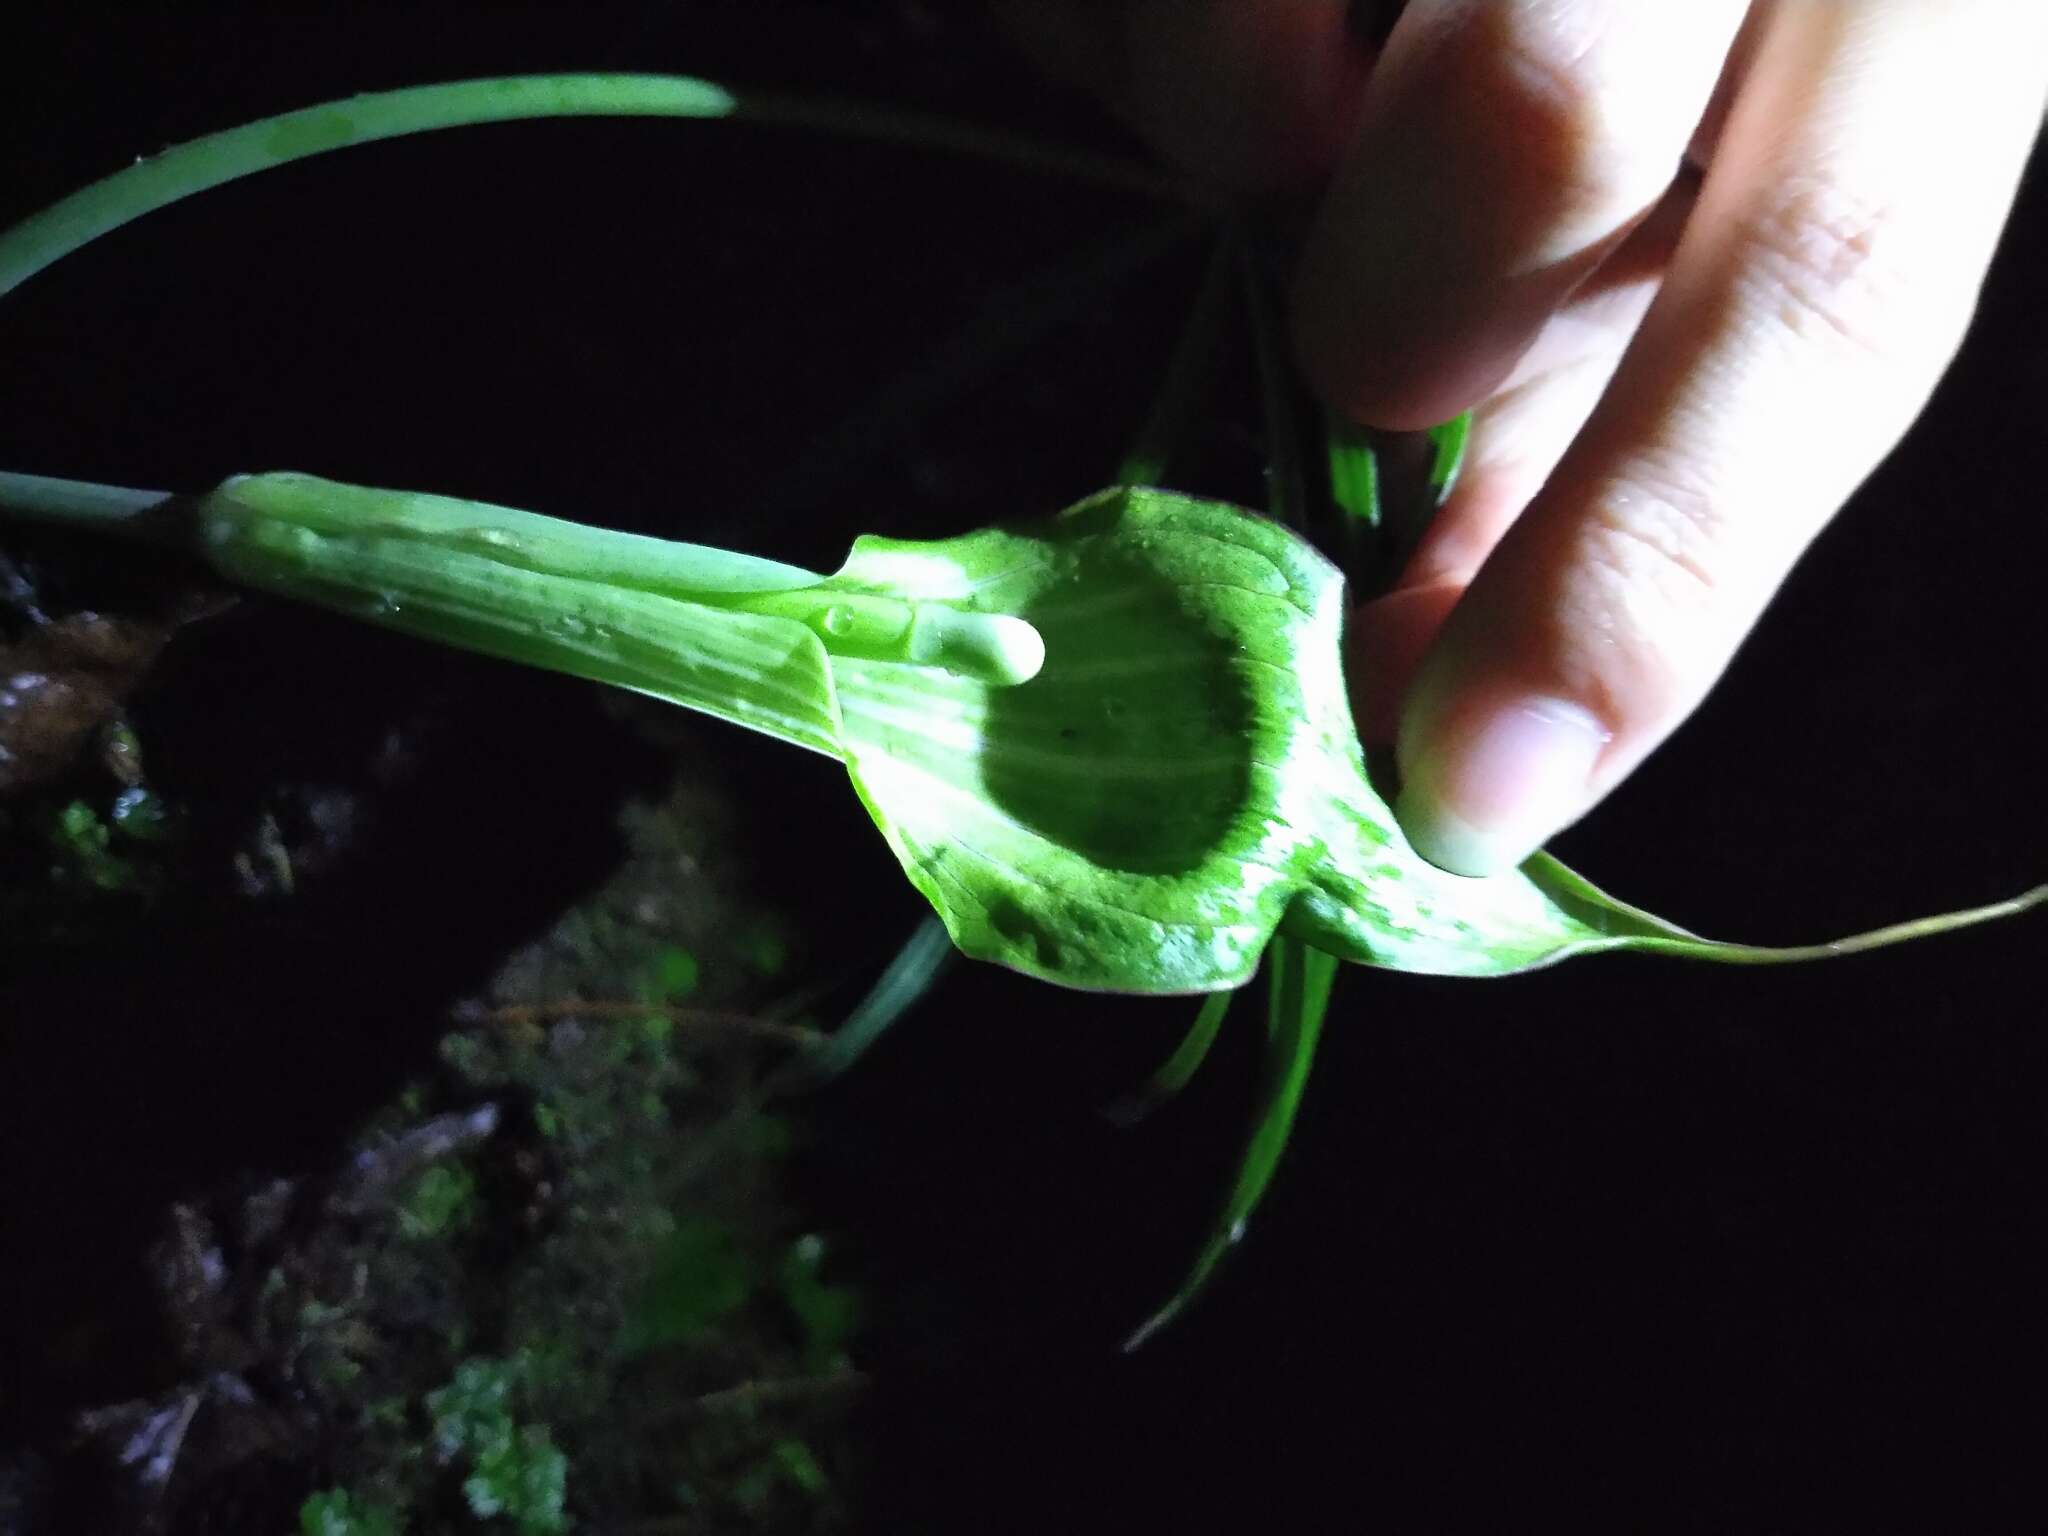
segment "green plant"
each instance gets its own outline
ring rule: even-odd
[[[401,1527],[395,1515],[383,1506],[362,1501],[344,1489],[319,1492],[309,1496],[301,1507],[299,1520],[302,1536],[398,1536]]]
[[[476,1177],[464,1166],[435,1165],[421,1174],[398,1211],[400,1229],[406,1236],[415,1238],[444,1236],[468,1226],[474,1220],[478,1191]]]
[[[434,1423],[437,1448],[445,1460],[469,1467],[462,1489],[471,1511],[480,1519],[506,1516],[524,1536],[552,1536],[569,1528],[565,1511],[567,1461],[544,1425],[520,1424],[511,1412],[520,1374],[515,1363],[485,1359],[463,1361],[450,1385],[429,1395],[426,1403]]]
[[[475,502],[277,474],[243,476],[189,497],[0,474],[0,506],[193,551],[231,580],[443,642],[660,696],[840,760],[898,859],[964,953],[1065,985],[1131,992],[1213,994],[1154,1089],[1168,1093],[1191,1073],[1227,1011],[1220,998],[1267,966],[1269,1063],[1261,1117],[1236,1185],[1180,1305],[1242,1226],[1275,1168],[1323,1019],[1337,960],[1441,975],[1505,975],[1591,952],[1634,950],[1751,964],[1850,953],[2015,912],[2048,899],[2047,886],[2010,901],[1818,945],[1775,950],[1706,940],[1607,895],[1546,855],[1483,882],[1445,875],[1413,853],[1372,782],[1351,719],[1339,645],[1346,595],[1340,571],[1302,536],[1307,460],[1288,427],[1290,390],[1257,264],[1235,247],[1221,252],[1190,334],[1225,314],[1229,272],[1244,270],[1267,397],[1274,498],[1267,517],[1155,487],[1199,396],[1187,347],[1117,486],[1084,498],[1059,517],[924,543],[863,537],[833,575],[719,550],[620,534]],[[475,121],[599,112],[801,120],[977,152],[1155,191],[1141,174],[976,133],[861,111],[746,99],[699,80],[631,76],[565,76],[463,83],[358,98],[226,131],[123,171],[0,236],[0,292],[123,221],[225,180],[351,143]],[[1429,508],[1389,505],[1371,438],[1332,428],[1327,453],[1346,563],[1368,584],[1384,575]],[[1467,424],[1439,429],[1436,493],[1455,476]]]
[[[731,1312],[745,1304],[753,1287],[753,1271],[729,1228],[709,1216],[680,1219],[660,1245],[640,1305],[628,1319],[618,1347],[628,1356],[694,1340]]]

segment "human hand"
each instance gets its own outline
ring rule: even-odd
[[[1459,483],[1390,593],[1358,611],[1351,626],[1360,730],[1370,744],[1394,740],[1403,784],[1396,810],[1415,847],[1443,868],[1475,876],[1511,867],[1602,799],[1698,706],[1809,542],[1906,431],[1959,346],[2048,99],[2048,5],[2014,0],[1410,0],[1381,40],[1340,0],[1008,0],[1010,25],[1047,59],[1125,110],[1182,167],[1238,193],[1321,195],[1294,284],[1294,345],[1306,375],[1331,405],[1377,427],[1415,430],[1475,408],[1473,446]]]

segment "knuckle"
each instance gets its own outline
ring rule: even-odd
[[[1967,321],[1915,276],[1920,262],[1909,252],[1894,211],[1884,200],[1862,195],[1827,176],[1798,176],[1776,185],[1751,210],[1737,233],[1750,301],[1767,322],[1798,340],[1841,346],[1883,361],[1923,360],[1952,351]]]
[[[1659,718],[1677,709],[1697,691],[1697,679],[1712,675],[1722,627],[1715,612],[1726,605],[1724,535],[1710,493],[1678,477],[1652,469],[1597,498],[1580,534],[1571,568],[1574,591],[1561,607],[1587,671],[1577,684],[1615,718]]]
[[[1614,487],[1598,499],[1587,527],[1588,555],[1595,563],[1626,579],[1631,586],[1651,589],[1677,607],[1691,607],[1712,594],[1719,585],[1717,550],[1724,537],[1711,492],[1696,480],[1638,465],[1628,484]]]
[[[1588,237],[1605,233],[1618,217],[1639,212],[1669,182],[1677,162],[1659,164],[1651,158],[1643,137],[1616,119],[1617,95],[1600,73],[1601,39],[1583,26],[1565,26],[1542,5],[1482,5],[1471,8],[1455,50],[1461,95],[1477,126],[1517,168],[1530,196],[1542,199],[1548,219],[1568,225],[1577,218],[1589,219]]]

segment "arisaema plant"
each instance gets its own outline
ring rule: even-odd
[[[1346,575],[1302,533],[1308,473],[1264,278],[1248,244],[1226,238],[1159,403],[1116,483],[1054,516],[924,543],[862,536],[832,574],[453,498],[279,473],[238,476],[210,490],[175,495],[0,472],[0,508],[194,552],[232,581],[434,640],[660,697],[839,760],[877,827],[960,951],[1053,984],[1123,993],[1204,995],[1187,1040],[1147,1088],[1156,1097],[1185,1083],[1223,1022],[1233,993],[1265,969],[1267,1060],[1256,1125],[1213,1233],[1182,1290],[1132,1342],[1172,1315],[1204,1281],[1255,1206],[1278,1164],[1341,962],[1449,976],[1503,976],[1591,953],[1628,950],[1745,964],[1821,959],[1959,927],[2040,904],[2048,886],[1999,904],[1806,947],[1770,949],[1705,939],[1608,895],[1546,854],[1484,881],[1443,874],[1410,848],[1368,772],[1349,708],[1342,648]],[[1144,173],[979,132],[857,109],[750,98],[689,77],[571,75],[474,81],[364,96],[220,132],[135,164],[0,235],[0,294],[92,239],[171,201],[266,168],[378,138],[503,119],[600,114],[805,121],[1143,187]],[[1197,404],[1204,337],[1229,314],[1241,278],[1267,398],[1272,500],[1263,515],[1157,486]],[[1457,472],[1468,422],[1439,428],[1425,493],[1405,507],[1386,492],[1374,440],[1337,422],[1324,432],[1329,502],[1342,512],[1334,553],[1364,586],[1379,581]]]

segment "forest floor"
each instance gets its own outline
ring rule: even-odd
[[[1,1261],[19,1370],[0,1386],[0,1530],[283,1531],[369,1536],[498,1516],[523,1533],[562,1531],[576,1510],[641,1530],[828,1531],[845,1526],[865,1378],[850,1359],[862,1312],[790,1171],[807,1131],[800,1109],[767,1094],[772,1073],[822,1037],[784,912],[754,889],[737,849],[730,784],[700,771],[672,711],[621,697],[599,705],[605,729],[682,765],[611,796],[612,858],[553,914],[465,962],[471,985],[398,986],[384,1012],[359,977],[303,975],[284,993],[271,966],[215,993],[198,1028],[212,1067],[102,1073],[102,1093],[46,1081],[39,1113],[26,1074],[92,1075],[94,1050],[149,1056],[155,991],[189,941],[211,955],[293,947],[341,901],[358,913],[383,901],[419,918],[366,850],[424,811],[415,792],[438,746],[399,719],[343,770],[252,781],[207,754],[237,751],[234,733],[177,761],[178,785],[244,779],[234,792],[186,794],[156,776],[149,716],[158,653],[182,626],[217,628],[225,602],[197,587],[140,594],[58,545],[0,567],[0,907],[23,1164],[50,1174]],[[317,988],[345,998],[368,1047],[406,1036],[399,1069],[323,1080],[318,1018],[295,1075],[234,1059],[234,1042],[297,1029],[294,998]],[[254,1100],[319,1098],[334,1133],[279,1147]],[[139,1098],[211,1124],[176,1152],[129,1131]],[[30,1051],[19,1032],[76,1033],[77,1011],[100,1011],[97,1047]],[[181,1164],[173,1179],[121,1168],[123,1159]],[[85,1147],[105,1177],[54,1166]],[[174,982],[165,1008],[194,1024]],[[516,860],[478,875],[517,882]],[[253,1128],[240,1153],[223,1125]]]

